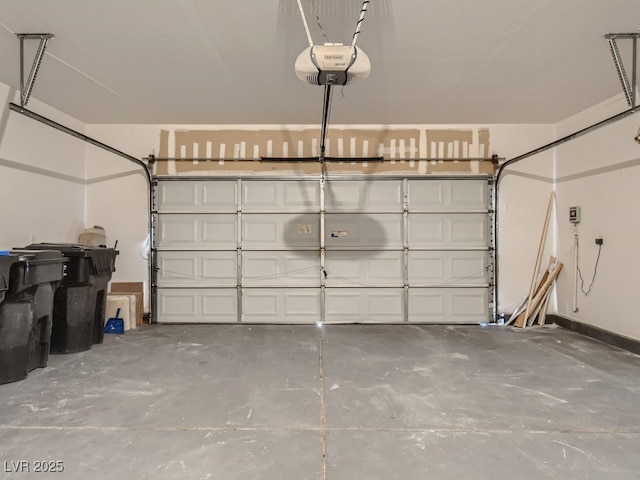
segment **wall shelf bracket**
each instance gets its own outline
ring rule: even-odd
[[[20,33],[15,35],[20,39],[20,99],[22,107],[26,107],[32,91],[46,48],[48,41],[54,38],[54,35],[50,33],[34,33],[28,34]],[[34,39],[39,40],[39,45],[29,75],[25,82],[25,61],[24,44],[25,40],[32,40]]]
[[[608,41],[614,62],[628,105],[633,108],[636,106],[637,78],[637,60],[638,56],[637,51],[638,38],[640,38],[640,33],[609,33],[604,36]],[[630,82],[625,69],[623,61],[618,48],[617,40],[632,40],[632,78]]]

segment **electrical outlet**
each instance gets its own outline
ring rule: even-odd
[[[596,238],[595,239],[595,244],[598,245],[603,245],[604,241],[602,237],[598,237]]]

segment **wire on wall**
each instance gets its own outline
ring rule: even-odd
[[[595,282],[603,244],[602,240],[596,240],[598,250],[595,262],[593,274],[588,288],[585,291],[585,281],[579,266],[579,237],[577,225],[573,224],[574,246],[574,261],[575,265],[574,278],[574,306],[573,311],[578,312],[577,301],[578,277],[580,281],[580,291],[586,296],[590,295]]]
[[[585,296],[589,296],[591,294],[597,273],[598,266],[602,248],[602,244],[598,244],[598,250],[596,259],[594,269],[593,275],[591,281],[587,290],[585,292],[584,285],[585,282],[579,266],[576,262],[576,267],[580,280],[580,288],[582,292]],[[576,237],[576,249],[578,244],[577,235]]]

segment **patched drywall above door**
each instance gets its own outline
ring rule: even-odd
[[[357,128],[338,127],[329,129],[326,156],[345,159],[343,164],[330,166],[334,172],[359,173],[407,172],[414,173],[486,173],[494,170],[492,165],[482,166],[492,155],[489,128],[445,128],[441,129],[412,127],[374,128]],[[304,157],[315,157],[319,154],[319,128],[292,127],[285,129],[270,128],[252,129],[231,128],[180,130],[161,130],[158,159],[154,170],[155,175],[202,174],[212,171],[223,172],[253,171],[257,173],[284,172],[291,168],[291,164],[233,162],[228,160],[249,160],[269,157],[293,160]],[[383,164],[364,161],[350,163],[349,158],[360,159],[368,157],[381,157],[386,160]],[[299,173],[312,173],[318,170],[316,165],[299,165],[295,167]],[[465,159],[474,159],[467,162],[456,162]]]

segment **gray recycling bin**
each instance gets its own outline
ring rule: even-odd
[[[53,303],[55,292],[63,277],[63,266],[67,259],[59,251],[25,250],[12,250],[0,260],[0,272],[4,282],[8,279],[0,307],[0,384],[24,379],[35,368],[47,366],[50,345],[53,310]]]
[[[42,243],[29,245],[25,249],[37,249],[58,250],[68,259],[63,280],[55,295],[53,311],[53,320],[51,340],[51,353],[72,353],[88,350],[95,344],[102,343],[104,338],[104,322],[108,284],[115,269],[115,259],[119,252],[112,248],[86,246],[68,243]]]

